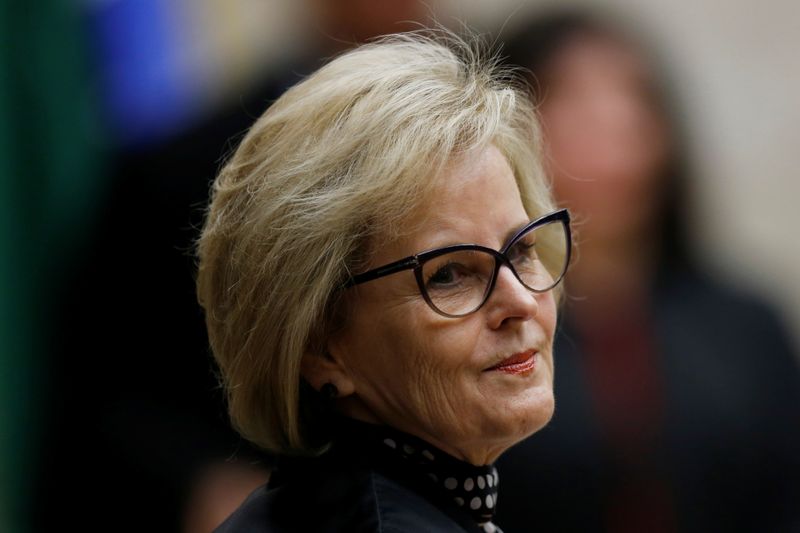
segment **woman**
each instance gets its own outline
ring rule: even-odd
[[[538,19],[511,41],[515,63],[530,69],[536,80],[535,102],[541,116],[549,170],[558,202],[582,222],[579,259],[571,270],[556,350],[559,354],[559,373],[554,385],[564,399],[547,431],[510,452],[500,461],[512,490],[498,516],[509,529],[526,530],[531,516],[521,504],[538,500],[537,525],[545,531],[790,531],[798,524],[800,424],[800,379],[787,336],[769,308],[742,291],[726,287],[703,272],[690,255],[687,236],[701,232],[702,216],[685,217],[683,146],[658,71],[638,40],[607,20],[580,13],[561,13]]]
[[[287,92],[258,119],[218,176],[199,244],[198,294],[205,311],[211,344],[227,390],[231,417],[240,434],[279,458],[269,486],[256,491],[218,531],[496,531],[492,518],[497,503],[498,475],[493,464],[501,453],[545,425],[553,413],[553,342],[558,285],[569,262],[570,238],[567,211],[554,211],[540,164],[538,132],[529,101],[514,85],[510,76],[471,44],[457,39],[406,34],[393,36],[344,54]]]

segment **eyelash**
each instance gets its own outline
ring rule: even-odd
[[[441,270],[446,268],[451,265],[455,264],[455,262],[451,260],[446,263],[442,265],[432,272],[425,280],[425,285],[429,284],[433,277],[437,275]]]

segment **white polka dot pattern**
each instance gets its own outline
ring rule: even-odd
[[[485,533],[502,533],[502,531],[496,526],[491,522],[488,522],[483,525],[483,529]]]
[[[394,432],[391,438],[383,438],[383,444],[397,456],[401,457],[415,467],[420,469],[423,476],[439,487],[448,492],[457,506],[467,509],[478,524],[486,531],[490,530],[495,533],[502,533],[491,521],[496,507],[497,497],[498,474],[494,465],[476,466],[456,459],[438,450],[415,438],[408,436],[409,441]]]

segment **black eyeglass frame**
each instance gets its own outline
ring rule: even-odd
[[[352,277],[343,284],[343,288],[347,288],[403,271],[413,269],[420,293],[431,308],[437,313],[446,317],[455,318],[466,316],[479,310],[487,301],[493,290],[501,267],[506,264],[520,283],[529,290],[536,293],[542,293],[552,289],[563,279],[571,259],[572,243],[569,213],[567,209],[560,209],[531,221],[515,233],[499,251],[477,244],[460,244],[447,246],[424,251],[367,271]],[[448,253],[469,250],[479,251],[490,254],[495,258],[495,267],[481,303],[469,312],[461,314],[449,314],[436,307],[425,289],[422,268],[425,262]],[[527,285],[520,277],[510,260],[506,255],[507,251],[516,243],[521,236],[541,226],[559,221],[563,226],[566,240],[566,255],[563,268],[551,285],[544,289],[535,289]]]

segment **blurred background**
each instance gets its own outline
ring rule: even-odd
[[[539,448],[522,446],[506,459],[524,479],[508,476],[509,488],[531,483],[541,492],[528,507],[531,528],[570,531],[674,531],[798,531],[800,398],[797,374],[800,339],[800,213],[796,158],[800,132],[799,3],[789,0],[764,3],[714,0],[637,1],[407,0],[42,0],[32,3],[4,2],[0,18],[0,255],[0,531],[47,531],[73,523],[86,530],[207,532],[267,477],[269,461],[229,431],[193,287],[192,241],[199,227],[210,181],[237,139],[283,90],[353,43],[422,24],[467,25],[505,43],[509,60],[534,71],[558,201],[574,210],[585,245],[571,286],[561,375],[556,371],[557,413]],[[619,301],[623,333],[611,340],[589,333],[614,327],[596,321],[595,306],[613,314]],[[507,514],[505,531],[526,531],[525,518]],[[619,285],[604,269],[641,281],[636,287]],[[630,404],[638,407],[638,419],[608,415]],[[597,369],[619,352],[612,376]],[[619,459],[632,455],[645,458],[659,468]],[[629,428],[649,428],[647,438],[627,435]],[[631,341],[631,330],[651,332]],[[559,523],[559,512],[578,517]],[[621,250],[614,257],[594,248]]]

